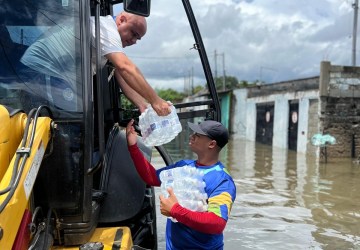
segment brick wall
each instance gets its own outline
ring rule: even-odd
[[[360,153],[360,79],[360,67],[355,67],[339,66],[331,65],[330,62],[322,62],[321,66],[320,81],[320,129],[324,134],[328,133],[336,138],[337,142],[336,144],[327,147],[327,157],[357,157]]]

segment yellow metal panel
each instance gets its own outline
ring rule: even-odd
[[[3,177],[16,150],[22,138],[22,135],[24,131],[24,127],[26,119],[26,114],[22,113],[18,113],[11,118],[7,110],[4,106],[0,105],[0,125],[1,123],[0,130],[0,182]]]
[[[4,209],[0,214],[0,226],[3,231],[3,236],[0,240],[0,249],[11,249],[17,233],[24,211],[28,204],[28,202],[32,189],[34,183],[46,148],[50,138],[51,119],[46,117],[40,117],[37,122],[35,135],[30,155],[27,160],[24,166],[24,170],[19,180],[19,183],[12,197]],[[3,178],[0,183],[0,190],[6,189],[10,182],[16,155],[12,159],[12,160]],[[6,193],[0,196],[0,204],[2,204],[9,193]]]
[[[94,233],[89,242],[99,242],[103,243],[104,247],[104,250],[110,250],[114,249],[129,250],[132,248],[133,245],[130,228],[126,227],[112,227],[110,228],[97,228]],[[80,246],[72,247],[67,247],[58,246],[51,248],[54,250],[78,250]]]
[[[7,168],[9,163],[8,150],[8,145],[10,134],[10,117],[8,112],[6,108],[1,105],[0,106],[0,125],[1,123],[0,130],[0,180],[1,180]]]

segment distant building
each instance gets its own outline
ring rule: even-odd
[[[233,137],[264,143],[280,148],[287,148],[298,152],[322,156],[325,152],[328,157],[358,157],[360,153],[360,129],[359,125],[360,119],[360,67],[337,66],[327,62],[321,62],[320,75],[304,79],[300,79],[233,90],[231,101],[231,107],[226,111],[230,112],[229,119],[229,127]],[[311,145],[311,137],[318,133],[333,135],[338,143],[325,148]]]

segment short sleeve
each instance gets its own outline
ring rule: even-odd
[[[108,16],[104,17],[100,17],[100,34],[101,52],[101,56],[103,57],[108,54],[110,53],[119,52],[123,52],[121,39],[119,34],[117,28],[116,24],[114,20],[111,16]],[[91,18],[92,38],[92,43],[94,46],[95,42],[95,20],[92,16]]]

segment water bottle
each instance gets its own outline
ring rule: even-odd
[[[192,188],[200,190],[203,190],[205,186],[205,182],[195,179],[187,177],[181,181],[177,181],[173,183],[174,187],[174,189],[180,189],[182,190]]]
[[[207,194],[202,192],[198,190],[181,190],[177,189],[177,190],[175,193],[176,196],[182,200],[202,200],[206,201],[207,197]]]
[[[150,131],[150,133],[148,137],[150,146],[151,145],[157,146],[158,142],[159,139],[160,141],[161,135],[161,125],[160,120],[157,116],[154,110],[150,107],[148,111],[148,119]]]
[[[162,145],[169,142],[174,139],[177,135],[182,129],[181,124],[178,118],[175,107],[171,105],[171,113],[167,116],[158,116],[151,106],[149,105],[143,113],[139,117],[139,125],[143,138],[144,144],[147,146],[157,146]]]
[[[202,171],[197,168],[190,166],[186,165],[184,166],[162,171],[159,175],[161,182],[161,192],[167,199],[169,195],[167,190],[169,187],[172,188],[177,198],[180,205],[190,210],[203,212],[208,210],[207,201],[208,197],[204,189],[205,189],[206,185],[202,178],[204,174]],[[177,222],[175,219],[171,218],[173,222]]]
[[[161,192],[164,196],[166,198],[170,197],[169,196],[168,190],[166,189],[170,188],[174,189],[174,180],[167,180],[163,182],[162,183],[160,187],[161,187]]]
[[[161,174],[159,176],[161,181],[173,180],[174,176],[173,178],[173,172],[172,170],[174,169],[169,169],[171,170],[165,170],[159,173]]]
[[[175,136],[182,131],[182,127],[177,115],[176,110],[174,106],[171,106],[171,111],[169,119],[172,132]]]
[[[148,129],[146,126],[146,122],[144,120],[147,118],[146,113],[148,110],[147,108],[139,117],[139,127],[142,132],[142,136],[144,140],[145,139],[148,137],[148,133],[147,129]]]
[[[202,212],[207,211],[207,206],[203,201],[199,200],[198,201],[194,200],[184,200],[180,202],[179,202],[181,206],[185,207],[193,211],[195,211]]]
[[[184,167],[179,167],[167,170],[162,171],[159,176],[161,181],[165,180],[177,178],[178,179],[184,177],[189,176],[189,167],[187,166],[182,166]]]

